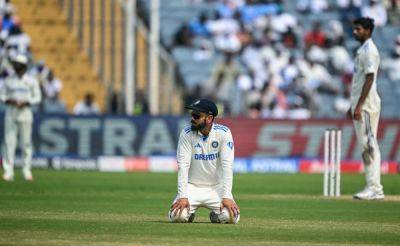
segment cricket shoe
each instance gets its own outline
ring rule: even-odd
[[[34,179],[31,171],[29,170],[23,170],[23,176],[26,181],[34,181]]]
[[[188,219],[189,224],[190,223],[194,221],[195,217],[195,213],[191,213],[189,218]]]
[[[209,215],[209,216],[211,223],[220,223],[219,216],[219,214],[215,213],[217,212],[211,211]]]
[[[362,191],[353,195],[354,200],[355,199],[362,200],[383,200],[384,198],[384,194],[382,190],[375,190],[371,188],[367,188]]]
[[[14,176],[11,174],[4,173],[2,176],[2,179],[7,182],[10,182],[14,181]]]

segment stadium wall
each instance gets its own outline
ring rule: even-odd
[[[35,155],[33,166],[40,167],[52,167],[56,169],[68,169],[112,171],[176,171],[176,162],[175,158],[176,144],[181,130],[188,125],[189,119],[184,117],[176,117],[172,116],[158,117],[143,116],[138,117],[94,116],[38,115],[35,118],[33,135]],[[231,128],[234,137],[236,157],[235,172],[286,172],[290,173],[301,172],[313,173],[322,171],[323,141],[324,130],[328,128],[339,128],[343,130],[342,146],[343,172],[363,172],[360,160],[360,149],[357,144],[354,130],[351,121],[343,120],[255,120],[240,118],[224,118],[216,121]],[[382,167],[383,173],[397,173],[399,168],[397,164],[400,159],[400,120],[381,120],[378,135],[383,160]],[[4,130],[3,121],[4,115],[0,115],[0,127]],[[0,136],[3,139],[3,130]]]

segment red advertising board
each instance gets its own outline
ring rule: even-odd
[[[259,156],[278,157],[314,157],[321,158],[323,155],[323,147],[324,133],[325,129],[336,128],[342,130],[342,159],[360,159],[360,147],[357,142],[352,122],[347,120],[256,120],[240,118],[230,118],[228,119],[218,119],[218,123],[228,126],[231,130],[234,138],[236,156],[241,157]],[[382,160],[400,160],[400,121],[396,120],[381,120],[377,136],[381,152]]]
[[[324,165],[322,161],[316,160],[300,160],[299,167],[299,172],[302,173],[323,173],[324,169]],[[364,172],[364,167],[361,161],[352,161],[346,160],[341,162],[341,172],[344,173],[360,173]],[[392,162],[388,162],[384,161],[381,165],[381,173],[384,174],[394,174],[398,173],[397,167],[397,163],[393,161]]]

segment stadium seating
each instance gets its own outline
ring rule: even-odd
[[[166,46],[170,46],[173,41],[173,36],[181,25],[197,19],[200,13],[205,11],[210,16],[216,9],[216,1],[193,1],[197,3],[190,3],[192,1],[176,0],[169,1],[161,1],[162,6],[161,11],[161,20],[162,30],[161,35],[162,41]],[[211,70],[218,60],[220,54],[215,54],[207,60],[201,61],[196,61],[193,57],[197,49],[189,47],[175,46],[172,50],[172,54],[178,65],[178,70],[184,81],[184,86],[189,90],[196,85],[205,82],[210,76]],[[400,112],[395,108],[398,103],[398,98],[400,94],[400,84],[389,80],[384,71],[380,71],[378,82],[378,91],[383,95],[382,98],[383,105],[382,110],[382,116],[386,118],[393,118],[400,117]],[[326,12],[313,14],[301,14],[296,9],[296,1],[283,1],[283,11],[294,15],[306,31],[310,30],[315,21],[321,21],[323,27],[327,26],[329,20],[340,20],[340,15],[339,10],[334,8],[330,9]],[[381,60],[388,56],[392,48],[392,41],[400,32],[400,27],[388,24],[374,33],[374,39],[381,53]],[[332,118],[341,118],[345,115],[334,111],[334,104],[335,96],[331,95],[317,95],[320,108],[313,116],[319,118],[325,117]],[[351,38],[346,38],[345,45],[350,54],[359,44]],[[337,1],[328,1],[334,7]],[[300,49],[294,52],[302,53],[302,43]],[[149,8],[149,1],[142,2]],[[334,76],[340,82],[340,77]],[[298,37],[300,41],[303,37]],[[168,13],[175,13],[172,15]]]
[[[16,7],[20,18],[25,30],[32,37],[32,49],[35,59],[39,59],[44,60],[47,64],[63,82],[63,89],[59,97],[66,103],[68,109],[71,110],[75,103],[83,98],[84,94],[89,91],[96,95],[96,101],[104,110],[106,90],[100,82],[95,72],[92,68],[87,57],[80,48],[76,37],[69,29],[66,20],[62,14],[57,1],[45,0],[38,1],[14,0],[13,3]],[[39,16],[38,12],[42,13]]]

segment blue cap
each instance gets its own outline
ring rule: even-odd
[[[184,107],[187,109],[193,110],[206,113],[214,116],[214,117],[218,115],[218,110],[216,105],[213,101],[206,99],[202,99],[198,100],[188,106]]]

